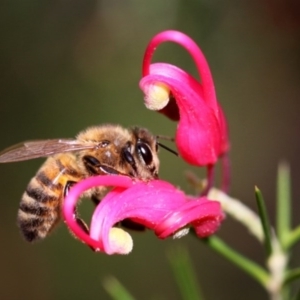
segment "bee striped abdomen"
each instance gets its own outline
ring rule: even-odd
[[[18,215],[18,223],[22,233],[27,241],[33,241],[44,238],[49,232],[55,224],[59,216],[59,204],[58,197],[55,193],[51,192],[51,188],[43,186],[34,176],[30,182],[27,188],[22,197],[19,208]]]
[[[63,186],[60,182],[54,183],[52,177],[58,176],[59,172],[51,172],[47,175],[46,163],[38,172],[36,176],[32,178],[23,195],[20,204],[18,214],[18,224],[25,239],[30,242],[41,239],[47,236],[47,235],[55,225],[59,219],[60,215],[60,204],[63,190]]]

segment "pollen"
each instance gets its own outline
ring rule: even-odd
[[[145,100],[145,104],[148,109],[153,110],[160,110],[165,107],[168,103],[170,99],[170,90],[168,86],[162,83],[154,83],[150,85],[149,85],[146,93]]]
[[[111,251],[114,254],[128,254],[132,251],[133,245],[133,241],[131,237],[127,232],[120,228],[118,228],[114,227],[110,229],[109,236]]]
[[[111,156],[111,152],[110,151],[106,151],[105,153],[106,157],[110,158]]]
[[[189,233],[189,228],[185,228],[187,227],[183,228],[179,230],[173,234],[173,239],[177,239],[181,238]]]

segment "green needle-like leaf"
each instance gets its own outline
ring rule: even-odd
[[[299,240],[300,242],[300,225],[298,225],[295,229],[290,232],[289,233],[285,239],[283,246],[284,249],[288,249],[295,245]]]
[[[255,188],[255,195],[259,213],[261,222],[262,224],[264,235],[264,241],[267,257],[269,257],[272,253],[272,249],[271,232],[271,228],[268,215],[267,212],[265,202],[262,195],[261,191],[256,187]]]
[[[238,267],[254,278],[256,280],[265,288],[267,286],[269,279],[269,275],[266,270],[265,270],[260,266],[231,248],[224,242],[216,236],[212,236],[206,239],[202,239],[207,245],[221,255],[226,258]]]
[[[284,280],[284,285],[285,285],[292,282],[292,281],[300,279],[300,268],[295,268],[297,269],[289,270],[286,274]]]
[[[278,168],[277,189],[277,231],[279,240],[282,246],[285,244],[285,240],[290,230],[291,218],[291,197],[290,176],[290,172],[289,167],[287,163],[280,163]]]
[[[104,279],[102,283],[105,289],[112,299],[117,300],[135,300],[135,299],[126,289],[115,277],[109,276]]]
[[[200,300],[204,299],[204,298],[200,290],[200,286],[197,282],[196,276],[194,271],[192,265],[188,252],[184,247],[179,247],[172,249],[168,252],[168,257],[177,283],[183,300]]]

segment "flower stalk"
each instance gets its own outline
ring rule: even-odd
[[[212,197],[220,202],[225,213],[226,213],[244,225],[260,242],[265,244],[267,257],[266,266],[267,270],[264,269],[232,249],[221,240],[215,236],[206,239],[207,245],[242,269],[264,286],[269,295],[271,300],[285,300],[288,293],[287,284],[295,280],[300,279],[300,273],[299,269],[289,270],[288,262],[289,260],[289,252],[287,247],[283,248],[270,224],[262,194],[256,186],[255,191],[260,214],[258,215],[243,204],[239,200],[232,198],[221,191],[213,188],[207,196]],[[286,232],[287,236],[292,236],[295,232],[300,233],[298,228],[291,232]],[[300,236],[298,235],[293,240],[294,244],[300,237]],[[279,167],[279,172],[283,171]],[[287,174],[284,177],[285,179]]]
[[[230,196],[226,194],[222,191],[212,187],[208,194],[208,198],[215,199],[221,203],[222,208],[226,214],[230,215],[234,219],[244,225],[253,236],[254,236],[262,243],[264,239],[264,235],[263,230],[259,216],[252,210],[241,201]]]

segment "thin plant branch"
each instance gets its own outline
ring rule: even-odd
[[[187,250],[182,246],[180,246],[169,250],[167,254],[171,266],[178,286],[183,300],[203,300],[205,296],[203,296],[198,282],[196,279],[196,275],[192,265],[192,263]]]

